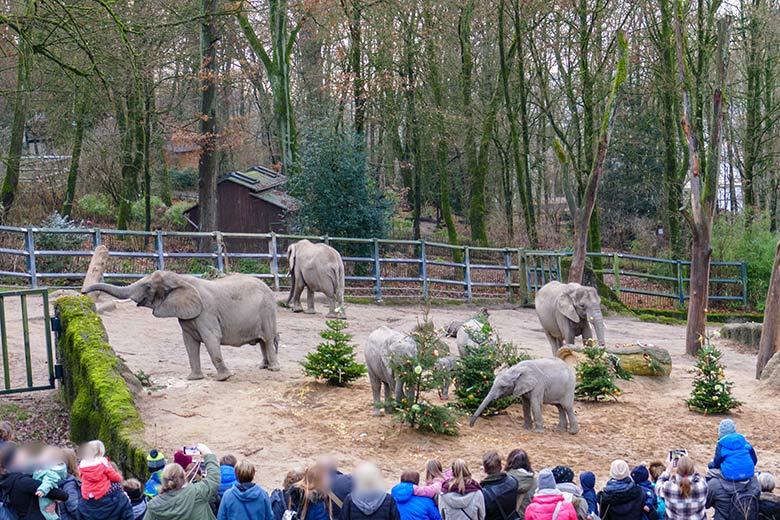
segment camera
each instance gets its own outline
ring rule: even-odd
[[[195,446],[184,446],[182,450],[185,455],[193,456],[197,456],[201,455],[201,453],[199,449]]]
[[[674,450],[670,450],[669,455],[669,460],[674,468],[676,468],[679,460],[682,456],[687,456],[687,449],[676,449]]]

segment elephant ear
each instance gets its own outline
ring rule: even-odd
[[[159,273],[160,275],[155,277],[152,283],[157,295],[153,304],[153,316],[161,318],[174,317],[184,320],[194,319],[203,311],[203,302],[196,288],[182,277],[173,273]]]
[[[557,310],[568,319],[573,322],[576,323],[580,321],[580,317],[576,311],[573,300],[568,292],[563,292],[559,297],[557,301]]]
[[[526,394],[534,389],[538,383],[538,379],[537,375],[533,369],[529,370],[524,368],[515,375],[514,386],[512,393],[516,398]]]

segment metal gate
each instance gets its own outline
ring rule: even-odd
[[[58,369],[55,363],[52,335],[52,323],[50,315],[48,289],[28,289],[15,291],[0,292],[0,352],[2,368],[2,385],[0,389],[0,395],[54,389]]]

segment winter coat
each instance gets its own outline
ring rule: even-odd
[[[353,481],[351,475],[344,474],[334,469],[330,474],[330,491],[331,506],[333,518],[339,517],[343,502],[352,491],[353,487]]]
[[[759,520],[780,520],[780,496],[766,492],[762,492],[759,497]]]
[[[734,433],[725,436],[718,441],[714,459],[709,465],[710,469],[720,469],[725,479],[733,481],[737,481],[746,480],[754,476],[757,457],[753,447],[745,438],[744,436],[738,433]]]
[[[595,475],[591,472],[583,472],[580,476],[580,481],[582,489],[582,498],[586,501],[588,508],[588,514],[594,514],[598,516],[598,497],[594,487],[596,482]]]
[[[467,484],[463,494],[449,488],[451,481],[446,481],[442,487],[442,492],[439,497],[439,512],[444,520],[485,520],[485,513],[486,513],[484,496],[479,485],[474,481],[469,481]]]
[[[588,502],[582,497],[580,489],[572,482],[562,482],[555,487],[563,494],[565,499],[573,505],[577,516],[578,520],[586,520],[588,515]]]
[[[505,473],[500,473],[486,477],[481,483],[485,504],[485,516],[486,520],[516,520],[518,516],[516,511],[518,482],[514,477]]]
[[[417,496],[422,496],[432,498],[438,501],[438,497],[441,492],[443,484],[452,477],[452,470],[445,470],[443,474],[445,478],[436,478],[424,485],[418,485],[414,487],[414,494]]]
[[[645,495],[641,488],[633,482],[630,478],[619,480],[610,479],[604,489],[598,493],[599,505],[602,520],[641,520],[644,512],[643,508],[645,504]]]
[[[131,506],[133,511],[133,515],[135,520],[143,520],[147,509],[147,500],[145,496],[140,496],[142,497],[135,501],[131,500]]]
[[[79,504],[78,511],[78,517],[82,520],[135,520],[132,507],[129,499],[123,491],[119,490],[112,490],[98,499],[82,499]]]
[[[20,520],[45,520],[40,510],[38,497],[35,494],[40,483],[29,475],[18,472],[10,472],[0,476],[0,494],[8,498],[11,509],[16,513]],[[58,488],[53,488],[46,496],[51,499],[64,501],[68,499],[68,494],[64,491]]]
[[[577,515],[573,505],[565,499],[562,493],[556,490],[542,490],[535,494],[531,502],[525,511],[525,520],[552,520],[556,508],[558,508],[557,520],[577,520]]]
[[[145,484],[144,489],[144,494],[149,500],[155,497],[159,494],[161,487],[161,480],[162,470],[158,470],[150,475],[150,477]]]
[[[78,520],[77,511],[79,503],[81,499],[81,483],[74,475],[69,475],[59,483],[59,489],[67,493],[68,497],[66,501],[59,503],[57,507],[57,511],[61,520]]]
[[[290,500],[289,504],[292,509],[296,511],[300,520],[329,520],[332,518],[329,512],[329,506],[325,496],[315,492],[313,497],[306,506],[303,501],[303,491],[298,486],[293,486],[290,490]],[[332,509],[332,504],[329,505]]]
[[[530,504],[537,486],[536,475],[532,472],[521,468],[519,469],[510,469],[507,473],[515,478],[518,482],[517,497],[517,502],[516,509],[520,518],[524,518],[526,508]]]
[[[226,491],[232,487],[236,482],[235,467],[228,465],[220,465],[220,484],[218,490],[219,496],[223,497]]]
[[[657,497],[656,497],[653,484],[648,479],[637,484],[641,488],[645,495],[645,506],[650,509],[650,513],[643,513],[643,520],[652,520],[657,518],[657,514],[656,512],[658,504]]]
[[[684,497],[680,484],[682,478],[678,475],[671,475],[665,471],[659,478],[654,489],[659,502],[664,502],[665,512],[665,518],[672,520],[703,520],[705,515],[708,487],[706,481],[697,473],[688,477],[691,485],[689,493]]]
[[[215,455],[209,453],[204,456],[204,462],[207,476],[202,480],[187,485],[180,489],[162,493],[148,503],[145,520],[214,520],[215,516],[209,506],[209,501],[212,495],[217,492],[220,481],[220,474]]]
[[[706,505],[707,508],[714,508],[714,513],[713,520],[732,520],[731,511],[735,504],[749,503],[754,500],[757,504],[761,491],[757,478],[754,477],[750,479],[741,481],[730,481],[724,478],[713,477],[707,479],[708,489]],[[755,520],[756,516],[747,515],[748,517],[744,520]]]
[[[78,467],[82,482],[82,497],[85,499],[99,499],[107,493],[110,487],[111,483],[118,483],[123,480],[122,476],[114,470],[108,458],[100,457],[92,460],[82,460]]]
[[[219,511],[217,516],[218,520],[273,520],[273,514],[271,509],[269,496],[262,488],[252,483],[242,483],[228,489],[223,496],[219,507]]]
[[[340,520],[400,520],[399,512],[393,497],[381,490],[374,491],[354,491],[344,499],[340,514]]]
[[[392,488],[391,493],[399,513],[400,520],[443,520],[433,499],[427,497],[414,495],[414,485],[408,482],[401,482]]]

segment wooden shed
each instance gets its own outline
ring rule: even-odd
[[[218,218],[217,225],[219,230],[223,232],[253,233],[286,232],[285,219],[288,213],[295,210],[297,206],[296,200],[285,193],[284,189],[288,178],[282,174],[264,166],[256,166],[244,172],[234,171],[219,179],[217,188]],[[226,239],[225,244],[229,251],[238,252],[250,252],[258,250],[259,244],[256,240],[232,238]],[[195,206],[184,212],[194,227],[198,230],[199,216],[199,205]]]

